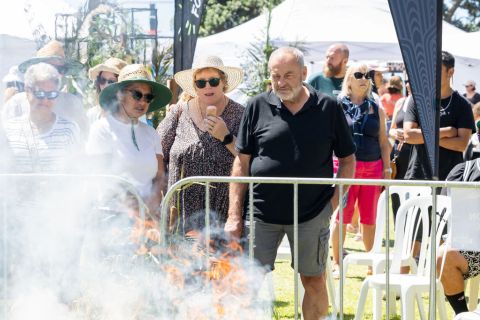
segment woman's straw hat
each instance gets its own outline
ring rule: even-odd
[[[227,87],[226,92],[229,92],[236,88],[243,80],[243,73],[242,69],[235,67],[224,66],[223,61],[219,57],[215,56],[208,56],[201,59],[190,69],[178,72],[173,76],[178,85],[188,94],[193,97],[197,96],[194,85],[194,81],[193,76],[194,72],[200,69],[209,68],[213,68],[217,69],[221,71],[226,75]]]
[[[152,80],[150,75],[144,66],[140,64],[131,64],[122,68],[119,74],[118,82],[110,85],[101,91],[99,99],[101,107],[106,110],[111,110],[115,104],[113,103],[117,101],[116,93],[130,84],[135,83],[145,83],[152,87],[152,93],[155,97],[150,104],[147,112],[151,112],[159,109],[167,105],[170,101],[172,97],[172,92],[167,87]]]
[[[127,65],[127,62],[118,58],[113,57],[108,59],[102,63],[95,66],[89,69],[88,74],[90,80],[95,81],[100,73],[103,72],[110,72],[119,75],[121,69]]]
[[[62,43],[56,40],[52,40],[46,44],[38,50],[35,57],[27,60],[19,65],[19,71],[23,73],[32,65],[43,62],[57,66],[66,66],[65,74],[76,74],[84,67],[80,62],[68,59],[66,59],[64,49]]]

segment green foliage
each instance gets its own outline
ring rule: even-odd
[[[463,30],[471,32],[480,30],[480,0],[449,0],[444,2],[443,7],[443,16],[444,20],[454,25]]]
[[[199,36],[206,36],[230,29],[260,15],[267,6],[274,7],[284,0],[207,0],[205,13],[200,27]]]

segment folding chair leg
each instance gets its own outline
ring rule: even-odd
[[[333,277],[331,263],[330,259],[328,258],[327,260],[325,273],[326,275],[327,288],[329,297],[332,307],[332,314],[333,318],[336,318],[339,312],[339,304],[338,306],[339,297],[337,297],[336,291],[335,289]]]
[[[369,288],[368,278],[363,281],[357,306],[357,309],[354,320],[362,320],[363,318],[364,311],[367,297]]]
[[[376,320],[381,320],[382,318],[382,290],[378,288],[374,288],[373,293],[373,302],[374,306],[373,307],[373,319]]]
[[[443,292],[443,288],[442,290],[437,290],[436,297],[436,303],[439,315],[439,319],[442,320],[447,320],[447,316],[445,302],[445,297]]]
[[[402,319],[414,319],[415,311],[415,301],[413,294],[407,290],[403,290],[401,293],[402,311]],[[415,294],[415,298],[417,298],[417,304],[418,302],[418,298]],[[422,320],[426,320],[423,317]],[[422,307],[423,309],[423,304]]]
[[[424,307],[423,302],[421,295],[422,294],[415,294],[415,298],[417,302],[418,307],[421,320],[427,320],[427,318]]]
[[[469,279],[469,298],[468,307],[470,311],[474,311],[477,307],[478,303],[478,297],[480,281],[480,276],[476,276],[476,277]]]

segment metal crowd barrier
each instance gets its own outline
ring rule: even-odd
[[[210,196],[209,191],[211,183],[244,183],[249,185],[248,192],[250,229],[249,246],[249,257],[253,260],[253,237],[254,233],[253,212],[253,185],[262,183],[271,184],[293,184],[294,190],[294,210],[293,214],[294,222],[293,228],[294,234],[293,262],[294,266],[294,301],[295,319],[298,319],[298,308],[299,304],[298,297],[298,185],[303,184],[316,185],[320,184],[339,185],[339,199],[343,199],[344,185],[373,185],[385,187],[386,210],[390,210],[389,199],[389,186],[426,186],[432,188],[432,199],[433,203],[432,212],[436,212],[437,206],[436,199],[437,189],[445,187],[452,188],[473,188],[480,189],[480,182],[424,181],[389,180],[367,179],[343,179],[321,178],[289,178],[267,177],[250,177],[194,176],[180,180],[170,187],[163,199],[161,207],[161,219],[160,224],[161,244],[166,245],[166,236],[168,232],[167,222],[170,204],[175,193],[184,186],[194,183],[200,183],[205,185],[205,224],[206,244],[210,243]],[[436,249],[435,245],[436,231],[436,215],[432,214],[431,242],[432,247],[431,258],[429,304],[429,319],[434,320],[436,313]],[[339,316],[343,320],[343,294],[344,290],[343,275],[343,259],[340,259]],[[339,207],[339,231],[341,240],[343,233],[343,206]],[[385,223],[387,244],[390,237],[390,217],[387,213]],[[384,270],[390,270],[389,246],[385,245],[386,265]],[[386,309],[387,319],[390,319],[390,299],[386,298]],[[390,274],[386,271],[386,291],[388,294],[390,287]],[[343,252],[343,243],[339,240],[339,252]]]

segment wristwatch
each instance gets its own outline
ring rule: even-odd
[[[223,138],[222,144],[226,146],[231,143],[233,142],[233,137],[234,137],[232,133],[227,133],[229,134],[225,135],[224,140]]]

